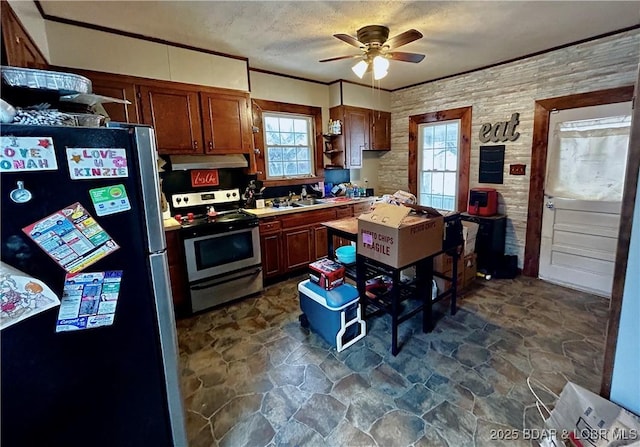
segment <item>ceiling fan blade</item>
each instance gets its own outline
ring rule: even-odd
[[[425,58],[424,54],[411,53],[403,52],[390,52],[385,54],[390,57],[391,60],[403,61],[406,62],[419,63]]]
[[[384,44],[385,46],[389,46],[390,49],[396,48],[402,46],[419,39],[423,37],[422,33],[414,29],[410,29],[385,41]]]
[[[340,60],[356,58],[361,57],[363,56],[360,54],[357,55],[343,56],[326,59],[321,60],[318,62],[327,62]]]
[[[361,48],[365,46],[355,38],[349,35],[345,34],[334,34],[333,36],[338,39],[357,48]]]

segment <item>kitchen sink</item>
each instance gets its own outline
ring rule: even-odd
[[[298,207],[302,207],[321,203],[323,202],[317,199],[303,199],[301,200],[293,201],[291,202],[291,206]]]

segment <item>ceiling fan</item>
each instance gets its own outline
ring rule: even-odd
[[[320,60],[319,62],[326,62],[356,58],[363,58],[352,69],[359,78],[363,77],[365,73],[373,70],[375,81],[386,77],[389,64],[389,59],[406,62],[419,63],[425,58],[424,54],[393,51],[397,48],[424,37],[418,30],[411,29],[389,39],[389,28],[382,25],[371,25],[360,28],[357,32],[357,38],[344,34],[334,34],[334,36],[344,42],[360,49],[363,53],[355,55],[343,56]]]

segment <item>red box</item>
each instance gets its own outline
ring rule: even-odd
[[[344,284],[345,267],[341,264],[333,261],[327,258],[324,258],[310,264],[309,265],[309,276],[310,280],[326,290],[331,290],[343,284]]]

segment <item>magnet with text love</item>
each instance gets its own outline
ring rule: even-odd
[[[0,139],[0,172],[18,172],[33,171],[56,170],[58,169],[52,137],[24,137],[2,136]]]
[[[67,160],[71,180],[91,180],[99,178],[128,178],[127,157],[126,150],[119,148],[66,148]]]

